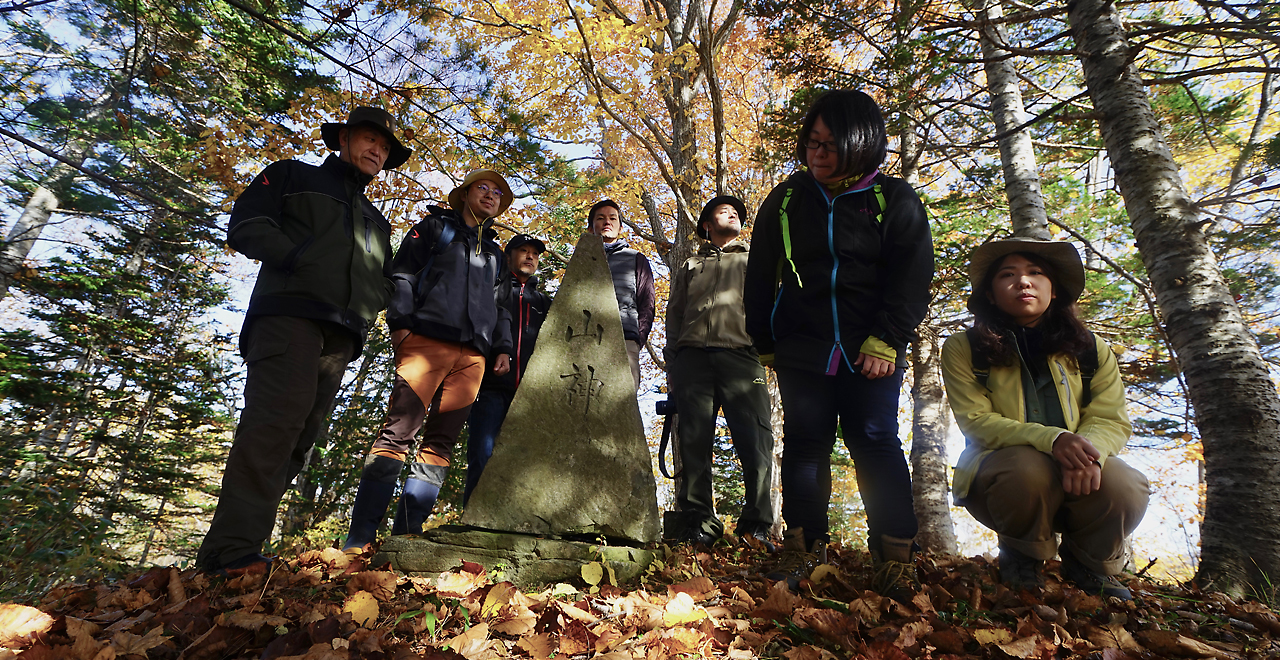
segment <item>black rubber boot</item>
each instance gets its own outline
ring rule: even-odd
[[[352,510],[351,523],[344,550],[360,549],[376,540],[377,531],[385,516],[403,465],[403,461],[381,456],[370,455],[366,460]]]
[[[378,481],[364,477],[360,481],[351,517],[351,523],[344,549],[360,548],[376,540],[376,535],[394,494],[395,484]]]
[[[408,478],[405,483],[404,490],[398,506],[396,515],[393,521],[392,535],[421,534],[423,522],[430,516],[439,493],[439,486],[423,480],[414,478]]]

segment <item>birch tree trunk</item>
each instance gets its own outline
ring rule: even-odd
[[[1201,528],[1201,559],[1196,581],[1201,585],[1238,597],[1251,592],[1269,598],[1280,573],[1280,487],[1280,401],[1257,345],[1223,279],[1202,229],[1199,213],[1187,193],[1147,97],[1143,83],[1130,63],[1132,51],[1114,5],[1104,0],[1071,0],[1068,4],[1069,21],[1086,82],[1138,246],[1165,320],[1170,341],[1178,355],[1204,445],[1207,490],[1205,518]]]
[[[1004,179],[1014,235],[1044,240],[1051,239],[1031,137],[1023,125],[1026,121],[1026,112],[1006,34],[1002,22],[1003,12],[998,0],[980,1],[982,25],[979,34],[992,113],[996,129]]]
[[[919,527],[916,540],[923,550],[936,553],[958,554],[958,546],[950,513],[947,444],[951,414],[941,380],[940,338],[932,328],[921,326],[920,337],[913,345],[913,417],[911,455],[913,500]]]
[[[939,333],[933,326],[937,317],[931,313],[917,330],[921,338],[913,345],[912,364],[914,384],[912,388],[913,410],[910,457],[914,511],[919,525],[916,540],[923,550],[936,553],[958,553],[958,548],[950,511],[949,464],[947,448],[951,414],[941,380],[941,355],[938,343]],[[901,115],[900,144],[901,169],[904,180],[913,187],[918,185],[918,164],[921,150],[912,115],[913,106],[908,106]]]
[[[0,251],[0,298],[7,297],[12,281],[19,275],[26,258],[59,204],[58,196],[52,191],[60,181],[70,176],[71,168],[59,163],[48,174],[29,199],[16,223],[10,230]]]

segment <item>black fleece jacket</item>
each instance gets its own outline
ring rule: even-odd
[[[754,225],[744,293],[747,330],[761,354],[775,353],[775,366],[826,372],[838,349],[851,370],[864,341],[872,335],[897,350],[897,364],[904,365],[907,345],[916,339],[915,329],[926,315],[934,269],[931,235],[924,207],[914,190],[903,180],[881,174],[830,199],[809,172],[801,170],[774,188],[763,204]],[[781,218],[785,200],[791,251],[790,260],[786,255]],[[876,196],[876,185],[884,198],[883,209]]]
[[[237,251],[262,263],[248,308],[246,322],[258,315],[284,315],[332,322],[347,328],[359,339],[352,360],[359,355],[371,324],[388,302],[393,286],[390,280],[390,224],[362,192],[371,178],[332,154],[319,167],[292,160],[276,161],[259,174],[233,204],[226,243]]]

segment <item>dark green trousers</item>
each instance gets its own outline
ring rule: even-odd
[[[712,487],[712,449],[715,436],[717,413],[722,408],[742,468],[745,497],[737,529],[739,534],[773,526],[774,518],[770,502],[773,462],[773,438],[770,422],[769,399],[764,370],[755,352],[749,349],[710,350],[686,347],[679,350],[672,362],[670,380],[679,416],[680,452],[683,464],[683,483],[676,500],[690,525],[700,525],[703,530],[718,536],[724,532],[724,524],[716,517]]]
[[[345,371],[355,349],[357,338],[349,331],[334,323],[284,316],[258,316],[247,323],[240,343],[247,367],[243,409],[228,458],[216,512],[196,558],[198,566],[208,571],[259,551],[272,533],[279,504],[285,491],[304,465],[305,459],[326,422]]]

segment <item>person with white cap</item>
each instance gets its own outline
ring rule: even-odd
[[[396,287],[387,315],[396,362],[395,380],[384,425],[367,456],[354,505],[345,550],[359,552],[374,541],[418,431],[423,433],[392,524],[392,535],[421,533],[424,520],[430,515],[451,462],[453,448],[487,370],[499,376],[509,372],[513,352],[509,312],[500,302],[507,264],[491,223],[512,204],[512,191],[506,180],[494,170],[480,169],[470,173],[448,196],[450,209],[430,206],[428,217],[409,229],[391,267]]]
[[[1130,600],[1131,593],[1117,578],[1125,563],[1124,539],[1133,532],[1145,513],[1151,491],[1146,477],[1117,457],[1132,433],[1117,358],[1106,342],[1087,330],[1077,315],[1076,302],[1086,286],[1084,269],[1074,244],[1014,237],[987,243],[975,250],[968,270],[972,289],[967,308],[975,315],[973,327],[948,338],[942,350],[943,374],[948,400],[967,443],[954,472],[953,490],[956,503],[998,534],[1000,578],[1012,590],[1044,587],[1043,562],[1060,554],[1062,577],[1088,592]]]
[[[360,355],[368,330],[392,295],[390,223],[364,195],[364,188],[383,171],[396,169],[412,154],[395,136],[395,119],[383,109],[363,106],[352,110],[346,123],[326,123],[320,128],[325,145],[334,152],[319,167],[293,160],[277,161],[258,174],[232,207],[227,238],[228,246],[261,264],[240,337],[240,351],[247,364],[244,405],[224,474],[216,512],[195,560],[202,570],[222,575],[265,571],[271,560],[260,553],[273,528],[280,498],[302,467],[328,415],[348,363]]]

